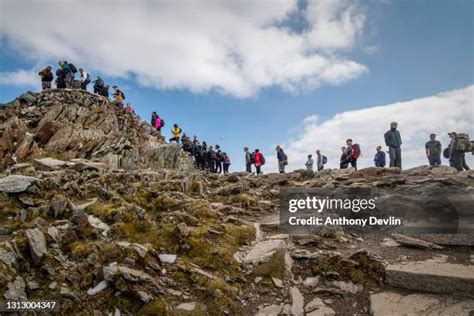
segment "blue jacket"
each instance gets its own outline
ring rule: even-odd
[[[374,160],[376,168],[377,167],[385,167],[386,163],[386,156],[385,152],[381,151],[378,151],[375,155]]]

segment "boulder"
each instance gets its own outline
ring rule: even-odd
[[[11,175],[9,176],[0,178],[0,192],[11,193],[20,193],[26,191],[30,185],[39,180],[38,178],[28,176],[18,175]]]
[[[44,255],[47,254],[47,250],[46,241],[45,237],[41,230],[37,229],[39,228],[35,228],[33,229],[27,229],[26,232],[26,236],[30,247],[31,253],[33,260],[36,264],[40,263]]]

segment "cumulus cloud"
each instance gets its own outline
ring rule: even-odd
[[[4,72],[0,72],[0,85],[21,86],[33,87],[37,88],[41,86],[40,85],[37,72],[33,70],[16,70],[18,71]]]
[[[303,89],[313,89],[323,84],[337,85],[357,77],[366,72],[367,67],[347,58],[345,54],[353,45],[362,32],[366,17],[364,11],[351,0],[310,0],[304,8],[298,8],[297,0],[269,2],[265,1],[154,1],[140,0],[134,1],[120,0],[112,2],[106,0],[32,1],[2,0],[2,18],[0,22],[0,39],[8,47],[36,63],[65,59],[92,70],[112,76],[134,78],[144,85],[165,89],[187,89],[199,93],[213,90],[239,97],[249,97],[265,87],[278,86],[285,90],[294,92]],[[295,19],[305,19],[307,28],[297,31],[293,30]],[[292,14],[299,10],[302,14]]]
[[[404,169],[428,163],[423,146],[429,137],[430,133],[436,133],[444,148],[449,144],[447,133],[451,131],[466,132],[474,137],[474,84],[463,89],[444,92],[433,96],[385,105],[372,107],[340,113],[325,121],[320,121],[317,115],[311,115],[304,119],[302,123],[301,134],[294,135],[283,145],[289,158],[289,170],[304,168],[304,163],[308,154],[315,156],[314,152],[318,147],[328,158],[327,167],[338,168],[341,152],[340,148],[344,145],[346,139],[351,138],[362,147],[362,156],[358,163],[359,167],[365,167],[372,166],[376,146],[381,145],[385,149],[383,134],[389,129],[390,121],[398,121],[402,139],[402,161]],[[270,156],[268,160],[266,171],[277,171],[276,156]],[[466,154],[467,162],[474,168],[474,156]],[[443,164],[447,164],[447,160],[443,159]]]

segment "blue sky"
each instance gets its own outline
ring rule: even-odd
[[[357,4],[341,1],[341,5],[330,10],[317,5],[313,16],[304,18],[301,12],[295,14],[290,1],[275,14],[282,23],[294,31],[303,32],[307,23],[314,23],[314,30],[319,30],[313,45],[302,49],[323,56],[331,56],[336,62],[348,60],[362,66],[354,70],[347,70],[349,79],[339,80],[320,78],[312,73],[316,80],[307,80],[308,76],[299,73],[289,79],[271,65],[265,65],[265,71],[272,72],[271,80],[259,81],[259,74],[254,74],[242,67],[234,78],[220,69],[214,70],[214,54],[217,65],[226,70],[211,45],[200,45],[199,38],[216,38],[212,25],[199,28],[196,34],[181,39],[174,23],[168,37],[162,40],[170,45],[164,48],[170,55],[176,55],[176,60],[160,52],[157,57],[141,55],[148,45],[131,50],[137,56],[112,56],[116,63],[105,61],[107,49],[93,45],[94,27],[100,26],[100,22],[87,23],[83,36],[75,36],[77,40],[84,40],[87,57],[81,57],[81,43],[51,43],[51,51],[33,39],[22,40],[19,36],[24,26],[5,19],[8,15],[33,14],[34,8],[20,1],[0,0],[2,6],[0,40],[0,103],[8,102],[31,87],[34,73],[44,63],[54,64],[59,58],[74,62],[78,67],[84,65],[95,75],[100,74],[108,83],[120,86],[138,114],[148,122],[150,112],[156,110],[166,121],[165,133],[169,134],[172,123],[177,122],[188,133],[214,144],[218,143],[230,154],[233,170],[241,170],[243,166],[242,147],[259,148],[268,156],[273,156],[275,144],[284,144],[298,163],[290,166],[300,168],[305,156],[304,151],[311,153],[323,143],[331,161],[337,161],[336,151],[351,134],[339,136],[334,144],[327,144],[316,135],[308,140],[306,118],[316,115],[319,126],[334,119],[335,115],[382,105],[389,107],[397,102],[415,100],[471,86],[474,81],[474,1],[365,1]],[[474,122],[472,94],[470,89],[467,94],[468,106],[459,125],[447,124],[434,130],[440,132],[464,126],[470,133]],[[314,22],[326,19],[322,14],[332,15],[331,21],[344,14],[352,15],[350,26],[354,31],[327,28]],[[244,63],[251,59],[244,50],[255,42],[235,41],[235,50]],[[257,15],[250,23],[246,20],[242,22],[243,28],[256,25],[259,31],[264,28],[259,20],[269,17]],[[340,35],[341,41],[318,45],[325,39],[319,34],[328,31],[329,38]],[[187,62],[204,50],[210,57],[204,61]],[[290,60],[293,55],[281,53],[278,40],[274,47],[275,55]],[[149,25],[137,23],[136,28],[146,40]],[[113,36],[110,45],[126,45],[127,35],[124,29],[123,43]],[[414,165],[423,162],[424,157],[412,155],[408,163]],[[387,127],[392,117],[375,117]],[[408,144],[423,151],[421,139]],[[200,26],[199,22],[182,19],[184,33],[187,23]],[[203,1],[195,12],[205,11],[209,2]],[[367,148],[367,165],[371,164],[372,148]],[[143,57],[144,69],[133,73],[138,64]],[[263,8],[239,8],[231,11],[248,10],[252,13]],[[286,39],[283,35],[262,33],[262,37],[281,36],[281,42]],[[155,68],[164,59],[170,67]],[[299,2],[299,10],[307,8],[306,2]],[[224,35],[228,37],[236,33],[231,28]],[[280,16],[292,10],[291,18]],[[20,69],[25,71],[24,76],[15,76]],[[76,2],[80,8],[91,4]],[[256,84],[247,86],[245,82],[255,80]],[[257,61],[247,62],[258,69]],[[411,104],[400,111],[411,111]],[[271,49],[263,57],[272,57]],[[217,19],[215,28],[224,22]],[[95,59],[94,47],[100,50]],[[399,125],[403,136],[403,120]],[[359,142],[364,146],[364,134]],[[182,9],[171,7],[170,12]],[[238,13],[235,21],[242,21]],[[182,41],[186,41],[187,45],[181,48]],[[264,9],[270,5],[262,2]],[[293,149],[292,143],[300,143]],[[264,47],[254,47],[261,51]],[[425,121],[431,120],[428,114]],[[52,25],[51,34],[56,26]]]

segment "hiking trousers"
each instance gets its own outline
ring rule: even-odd
[[[439,153],[438,155],[434,155],[428,156],[428,158],[430,166],[437,166],[441,165],[441,161]]]
[[[227,174],[229,172],[229,168],[230,164],[223,164],[223,168],[224,174]]]
[[[282,173],[286,172],[285,171],[285,161],[278,161],[279,172]]]
[[[45,89],[50,89],[51,87],[51,82],[43,81],[42,83],[42,87],[43,91]]]
[[[450,163],[452,158],[453,162],[453,167],[455,167],[458,171],[469,170],[471,170],[470,169],[466,162],[465,158],[465,154],[464,152],[460,152],[454,151],[450,159]]]
[[[249,162],[247,163],[246,164],[246,172],[252,173],[252,170],[251,165],[253,165]]]
[[[401,148],[389,147],[390,166],[391,167],[397,167],[401,168]]]

